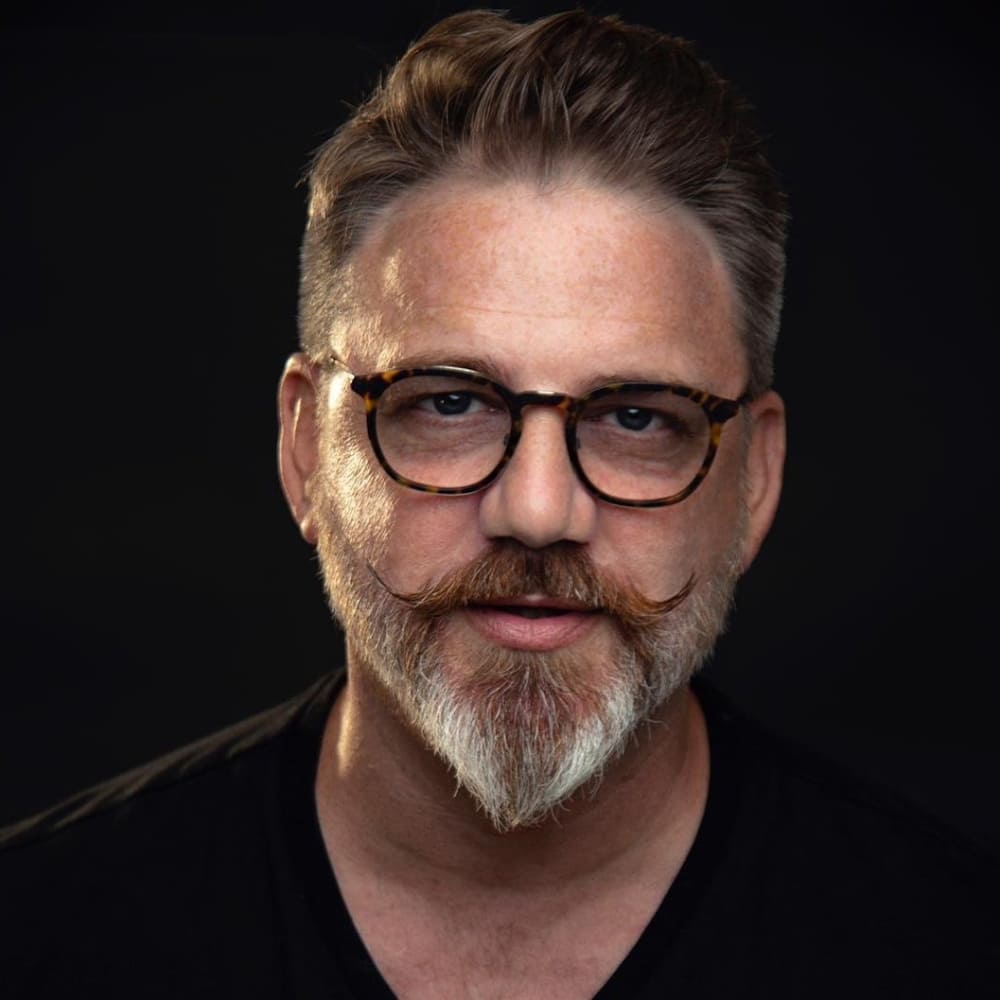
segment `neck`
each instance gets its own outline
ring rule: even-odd
[[[316,790],[322,832],[338,880],[363,871],[379,872],[379,878],[428,883],[445,898],[450,885],[456,893],[502,888],[504,892],[568,892],[584,878],[591,887],[605,874],[610,882],[640,871],[662,873],[668,887],[694,840],[707,794],[709,761],[705,723],[696,699],[686,687],[677,692],[607,769],[596,793],[578,794],[540,825],[498,834],[438,759],[390,706],[364,665],[356,664],[330,715],[323,740]]]

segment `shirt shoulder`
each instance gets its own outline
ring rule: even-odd
[[[324,679],[297,698],[75,796],[47,811],[0,831],[0,963],[26,995],[54,995],[83,986],[105,989],[112,982],[149,996],[208,995],[213,984],[205,982],[194,992],[171,979],[186,969],[214,970],[226,983],[247,980],[253,995],[267,995],[266,982],[277,983],[276,922],[280,917],[276,883],[284,854],[287,774],[297,773],[296,799],[312,779],[320,729],[336,689],[336,677]],[[292,767],[288,761],[298,753],[303,758]],[[155,968],[163,971],[161,979],[149,977]]]
[[[704,957],[726,939],[736,968],[775,984],[786,983],[800,995],[911,996],[978,996],[986,982],[1000,974],[1000,955],[995,932],[995,906],[1000,887],[1000,863],[993,854],[890,790],[861,779],[815,753],[780,739],[746,717],[714,690],[702,685],[697,692],[708,718],[712,753],[712,775],[708,809],[691,859],[700,871],[698,916],[685,928],[692,955]],[[701,973],[708,980],[722,972]]]
[[[851,859],[860,866],[866,859],[863,845],[871,845],[872,855],[881,855],[890,845],[930,864],[951,862],[985,872],[1000,872],[1000,859],[983,845],[934,816],[895,790],[859,776],[818,752],[778,736],[740,710],[716,689],[703,683],[698,689],[698,697],[706,712],[719,782],[732,787],[719,789],[724,794],[739,794],[741,808],[757,819],[772,836],[791,837],[813,848],[819,843],[851,849]]]

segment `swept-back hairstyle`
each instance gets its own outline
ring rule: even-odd
[[[736,291],[740,328],[749,363],[751,393],[770,387],[784,271],[785,199],[767,158],[749,106],[685,41],[616,19],[573,11],[521,25],[493,12],[472,11],[444,19],[412,45],[366,102],[316,153],[309,172],[309,214],[302,250],[300,333],[302,348],[315,357],[325,350],[329,333],[341,310],[348,307],[339,277],[373,219],[403,193],[447,175],[466,172],[486,180],[531,179],[544,186],[566,175],[687,207],[712,233]]]

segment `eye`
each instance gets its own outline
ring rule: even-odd
[[[656,414],[652,410],[635,407],[619,407],[613,411],[614,417],[622,428],[632,431],[639,431],[647,429],[653,421]]]
[[[508,417],[504,400],[487,386],[473,385],[470,381],[447,376],[418,374],[398,380],[390,385],[378,401],[378,417],[382,424],[392,421],[418,422],[438,428],[447,426],[453,430],[469,427],[474,422],[478,427],[487,419]]]
[[[589,402],[584,412],[584,420],[594,433],[606,435],[623,443],[629,438],[634,445],[637,439],[660,442],[700,439],[705,431],[705,418],[700,408],[685,398],[660,391],[631,391],[597,398]]]
[[[593,407],[588,414],[588,419],[601,424],[609,431],[626,431],[634,433],[663,431],[672,428],[670,416],[661,410],[649,407],[609,405],[605,407]]]
[[[468,392],[448,392],[427,397],[421,401],[419,405],[425,408],[432,407],[437,414],[444,416],[460,415],[473,412],[483,404]]]

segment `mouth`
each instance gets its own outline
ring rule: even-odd
[[[536,619],[560,616],[569,613],[567,609],[537,607],[513,605],[511,606],[491,606],[487,605],[486,607],[492,607],[501,612],[518,616],[527,619]]]
[[[540,596],[531,595],[469,605],[465,610],[467,618],[481,635],[492,643],[510,648],[533,650],[551,650],[572,644],[589,632],[600,616],[599,610],[579,603]]]

